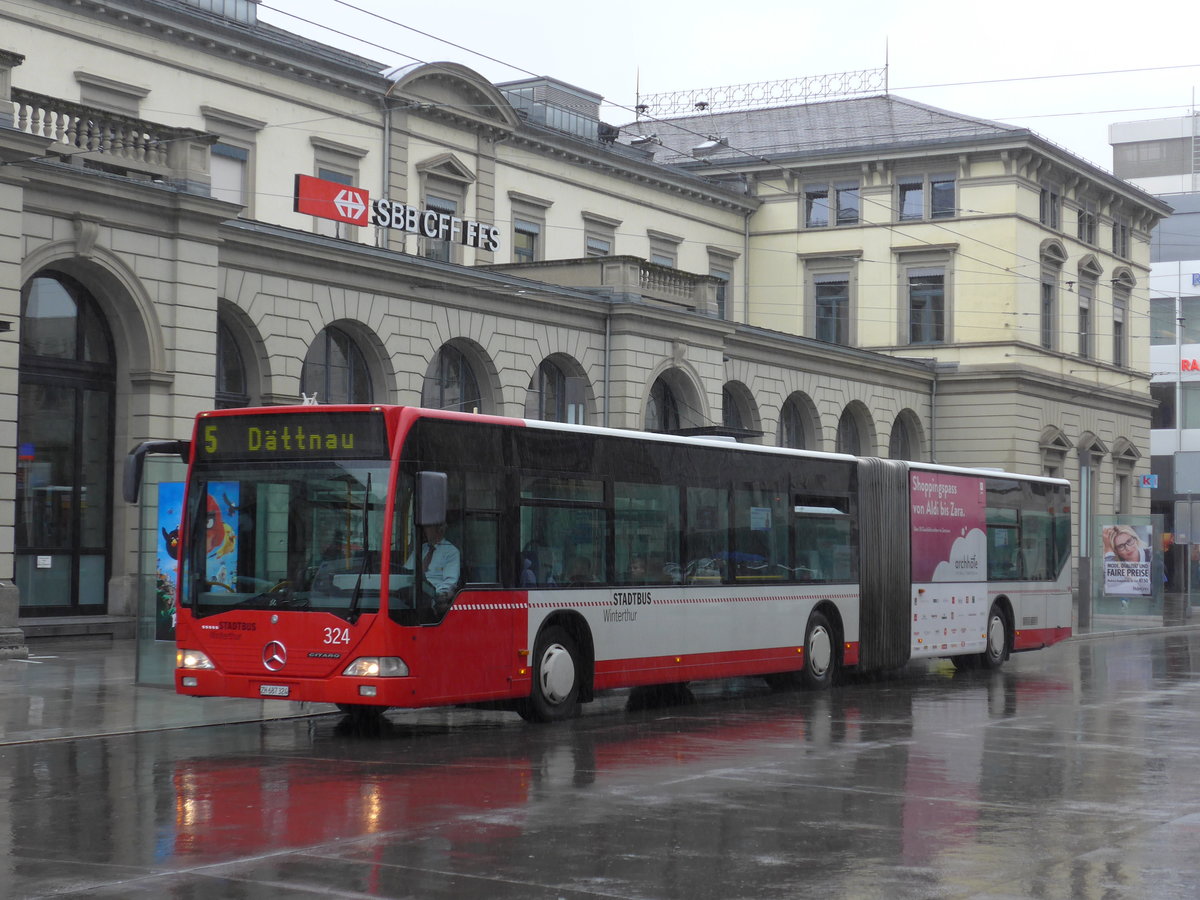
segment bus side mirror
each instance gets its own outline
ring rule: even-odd
[[[417,473],[416,496],[416,526],[445,524],[448,504],[448,477],[444,472],[422,471]]]
[[[145,456],[149,454],[178,454],[185,465],[189,462],[190,450],[190,441],[151,440],[142,442],[130,451],[125,461],[123,484],[123,497],[127,503],[137,503],[140,492]]]

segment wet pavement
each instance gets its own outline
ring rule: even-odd
[[[956,674],[947,662],[915,665],[890,678],[851,682],[826,693],[772,692],[751,679],[693,686],[690,705],[658,705],[645,694],[609,694],[572,723],[530,727],[511,714],[462,710],[393,712],[376,732],[356,732],[338,717],[279,703],[178,698],[165,689],[132,686],[132,645],[73,652],[36,644],[33,662],[0,661],[0,897],[172,897],[761,898],[1196,898],[1200,890],[1200,635],[1193,630],[1078,641],[1013,658],[1001,672]]]

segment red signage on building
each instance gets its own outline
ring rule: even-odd
[[[300,213],[347,223],[352,225],[363,226],[368,225],[369,192],[364,189],[328,181],[309,176],[297,174],[295,178],[294,211]]]

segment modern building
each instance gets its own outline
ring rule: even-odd
[[[130,627],[153,573],[154,507],[126,508],[115,489],[124,452],[139,440],[188,436],[191,418],[206,407],[322,400],[392,402],[662,431],[735,434],[740,440],[1062,475],[1076,485],[1079,513],[1147,510],[1133,479],[1149,469],[1148,347],[1129,326],[1147,316],[1148,237],[1167,205],[1030,132],[885,95],[664,117],[640,112],[619,126],[599,121],[600,96],[547,77],[494,85],[460,63],[432,63],[394,69],[258,22],[254,0],[31,0],[0,8],[0,330],[0,594],[27,631]],[[316,215],[303,185],[331,186],[343,199],[336,215]],[[178,479],[178,465],[153,476]]]
[[[1165,201],[1173,210],[1153,231],[1150,246],[1150,345],[1151,393],[1157,404],[1151,430],[1152,469],[1159,486],[1153,490],[1152,510],[1164,516],[1166,530],[1195,545],[1199,536],[1190,522],[1176,522],[1176,502],[1192,499],[1185,484],[1175,489],[1176,452],[1194,453],[1200,450],[1200,319],[1200,115],[1192,115],[1112,124],[1110,131],[1115,173]],[[1170,580],[1181,590],[1188,586],[1182,566],[1183,554],[1176,554]]]

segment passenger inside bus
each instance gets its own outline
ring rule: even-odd
[[[568,585],[577,586],[595,583],[591,558],[580,555],[573,557],[569,566],[566,579]]]

